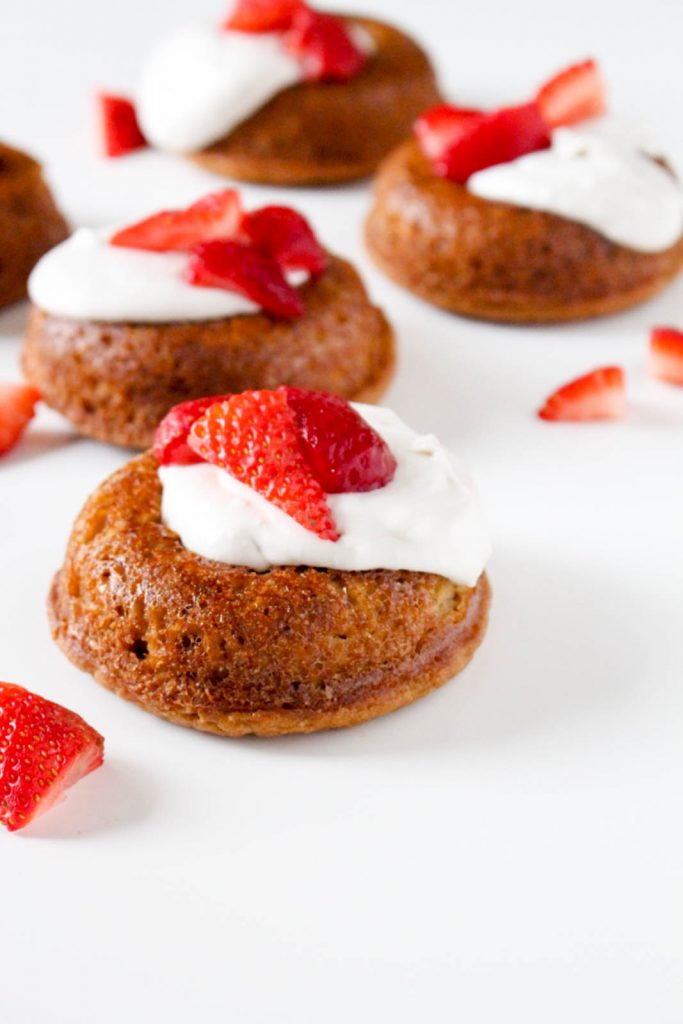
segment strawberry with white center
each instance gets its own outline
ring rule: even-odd
[[[683,331],[670,327],[657,327],[652,329],[650,340],[649,369],[652,376],[676,385],[683,386]]]
[[[21,829],[56,804],[61,798],[65,790],[103,763],[103,737],[75,713],[13,684],[0,683],[0,822],[10,831]]]
[[[0,456],[10,451],[18,442],[28,424],[35,414],[35,407],[40,398],[40,393],[36,388],[22,384],[10,384],[0,383]]]
[[[541,87],[536,96],[536,101],[545,120],[550,128],[575,124],[581,121],[600,116],[606,112],[606,86],[600,70],[595,60],[591,59],[572,66],[556,75]]]
[[[618,366],[609,366],[592,371],[564,385],[550,395],[538,413],[539,418],[549,421],[570,421],[615,420],[623,418],[626,412],[625,372]]]
[[[162,211],[115,233],[109,242],[114,246],[160,252],[175,251],[188,251],[199,242],[213,239],[238,237],[244,217],[238,192],[232,188],[204,196],[186,209]]]

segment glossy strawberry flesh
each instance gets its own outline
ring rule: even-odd
[[[579,64],[573,65],[552,78],[537,92],[536,101],[546,122],[553,128],[564,125],[572,125],[587,119],[600,116],[606,112],[606,87],[597,63],[593,60],[588,60]]]
[[[303,6],[301,0],[236,0],[230,15],[223,24],[224,29],[259,33],[286,29],[290,26],[295,13]]]
[[[110,243],[114,246],[139,249],[158,252],[171,251],[189,251],[201,241],[236,238],[240,233],[244,216],[238,192],[233,189],[226,189],[206,196],[184,210],[163,211],[119,231],[112,236]]]
[[[303,526],[325,540],[336,541],[339,536],[321,486],[311,472],[301,452],[294,418],[284,390],[245,392],[210,407],[192,426],[187,442],[202,459],[225,469],[238,480],[247,485]]]
[[[650,341],[650,356],[649,367],[652,375],[673,384],[683,385],[683,332],[673,327],[657,327],[652,330]]]
[[[286,396],[289,407],[293,411],[298,432],[300,448],[311,471],[326,493],[363,492],[383,487],[392,480],[396,471],[396,461],[387,444],[345,400],[325,392],[308,391],[293,387],[285,387],[280,389]]]
[[[230,241],[210,241],[201,243],[193,249],[186,271],[186,280],[193,285],[223,289],[244,295],[275,317],[285,319],[295,319],[304,313],[304,304],[297,290],[288,283],[278,263],[268,254],[252,246]]]
[[[206,410],[215,404],[230,399],[230,394],[189,400],[173,407],[160,422],[155,434],[153,450],[160,465],[177,464],[184,465],[202,462],[201,458],[187,443],[188,434],[195,421],[201,417]]]
[[[28,423],[34,416],[36,403],[40,400],[40,391],[30,386],[22,384],[0,384],[0,456],[7,453],[16,445]]]
[[[246,236],[255,246],[272,257],[281,267],[291,270],[305,270],[316,276],[324,271],[327,263],[326,254],[306,219],[299,213],[287,207],[268,206],[257,210],[247,215],[244,221],[243,229]]]
[[[135,108],[132,102],[128,98],[106,94],[100,94],[98,98],[101,118],[103,142],[105,154],[110,157],[117,157],[147,146],[147,142],[140,128]]]
[[[290,28],[283,38],[284,45],[300,62],[305,79],[311,81],[345,81],[359,74],[367,64],[367,55],[359,48],[343,19],[301,7],[295,14]]]
[[[460,139],[464,126],[472,119],[484,116],[481,111],[469,108],[460,108],[442,104],[429,109],[416,120],[414,127],[414,132],[425,156],[431,161],[436,161],[440,160],[449,147]]]
[[[0,822],[12,831],[22,828],[57,802],[65,790],[103,762],[103,738],[76,714],[15,685],[0,683]]]
[[[539,418],[550,421],[567,421],[612,420],[623,418],[626,412],[626,396],[625,375],[623,369],[617,366],[609,366],[600,368],[571,381],[561,387],[550,396],[538,413]]]

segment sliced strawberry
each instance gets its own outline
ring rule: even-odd
[[[10,831],[21,829],[58,802],[65,790],[102,764],[104,739],[77,714],[13,684],[0,683],[0,821]]]
[[[569,125],[604,114],[606,110],[606,87],[600,70],[596,62],[591,59],[572,66],[556,75],[539,89],[536,99],[542,114],[551,129],[563,125]]]
[[[345,81],[359,74],[367,64],[368,58],[355,42],[352,33],[344,20],[329,14],[323,14],[302,6],[295,13],[291,26],[283,40],[286,49],[298,59],[305,79],[309,81]]]
[[[548,398],[538,414],[540,418],[553,421],[575,421],[621,419],[626,413],[625,373],[620,367],[611,366],[598,369],[576,379],[561,387]]]
[[[257,210],[247,215],[244,222],[244,233],[254,245],[274,258],[281,267],[290,270],[305,270],[315,275],[322,273],[326,269],[327,257],[308,222],[302,215],[287,207],[268,206]]]
[[[103,143],[105,154],[110,157],[117,157],[147,146],[148,144],[140,128],[134,104],[128,98],[102,93],[98,97]]]
[[[287,282],[277,262],[270,256],[252,246],[230,241],[208,241],[195,246],[186,269],[186,279],[193,285],[225,289],[244,295],[275,316],[286,319],[293,319],[302,315],[304,311],[304,304],[297,290]]]
[[[303,6],[302,0],[236,0],[230,15],[223,24],[224,29],[250,32],[265,32],[283,30],[290,26],[295,13]]]
[[[252,488],[304,527],[326,540],[335,541],[339,536],[321,486],[313,476],[300,450],[294,415],[288,404],[286,391],[247,391],[213,405],[192,425],[187,442],[202,459],[224,468],[237,479]]]
[[[442,106],[436,116],[429,112],[419,119],[415,129],[419,144],[431,163],[436,173],[464,185],[472,174],[487,167],[510,161],[534,151],[548,148],[550,141],[548,128],[536,103],[530,103],[518,107],[504,108],[489,114],[481,114],[455,109],[451,122],[447,128],[447,111]],[[430,130],[430,121],[436,121],[436,131]]]
[[[287,402],[295,417],[301,451],[313,474],[326,493],[363,492],[383,487],[393,479],[397,466],[396,461],[387,444],[344,399],[325,392],[309,391],[293,387],[283,387]]]
[[[651,375],[668,382],[683,386],[683,331],[670,327],[657,327],[652,330],[650,340],[650,354],[649,367]]]
[[[188,434],[194,422],[212,405],[229,399],[232,395],[221,395],[189,400],[173,407],[159,423],[155,435],[153,450],[160,465],[177,464],[187,465],[203,461],[187,443]]]
[[[160,252],[167,251],[188,251],[201,241],[223,238],[234,238],[239,234],[244,216],[238,191],[232,189],[227,189],[205,196],[184,210],[173,210],[163,211],[119,231],[112,236],[110,245]]]
[[[23,384],[0,384],[0,456],[11,450],[20,438],[26,426],[35,414],[35,406],[41,396],[37,389]]]

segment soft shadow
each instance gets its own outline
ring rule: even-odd
[[[62,449],[83,439],[72,430],[64,429],[48,429],[32,428],[24,436],[18,446],[2,460],[8,465],[29,461],[35,458],[42,457],[54,451]]]
[[[29,306],[27,302],[23,301],[12,305],[0,313],[0,337],[21,337],[24,333]]]

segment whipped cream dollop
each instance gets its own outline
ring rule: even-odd
[[[193,286],[184,280],[183,275],[188,259],[187,254],[179,252],[152,252],[112,246],[108,242],[115,230],[81,228],[65,241],[48,252],[37,264],[30,276],[28,286],[30,298],[37,307],[54,316],[115,322],[154,323],[222,318],[260,311],[260,307],[247,297],[224,289]],[[310,277],[305,271],[291,271],[285,275],[290,284],[298,286]]]
[[[674,176],[650,157],[613,133],[600,134],[599,125],[582,128],[559,128],[552,132],[552,147],[475,173],[468,180],[467,187],[472,193],[486,199],[508,203],[559,215],[590,227],[611,241],[641,252],[660,252],[675,244],[683,232],[683,191]]]
[[[434,436],[417,434],[388,409],[354,403],[354,407],[385,440],[398,462],[395,476],[389,484],[374,491],[327,495],[327,501],[342,537],[336,542],[321,539],[225,470],[209,464],[161,466],[158,471],[163,490],[161,515],[166,525],[178,534],[184,546],[198,555],[221,562],[262,570],[279,565],[306,565],[346,570],[393,569],[437,573],[461,585],[474,586],[490,554],[490,542],[479,503],[464,472],[458,469],[452,457]]]
[[[216,26],[197,26],[180,30],[161,40],[150,53],[143,67],[137,93],[137,113],[144,135],[157,148],[175,153],[200,149],[226,136],[279,92],[303,80],[300,62],[283,48],[281,34],[276,32],[254,33],[226,30]],[[370,35],[358,25],[351,25],[354,43],[369,55],[376,49]]]

